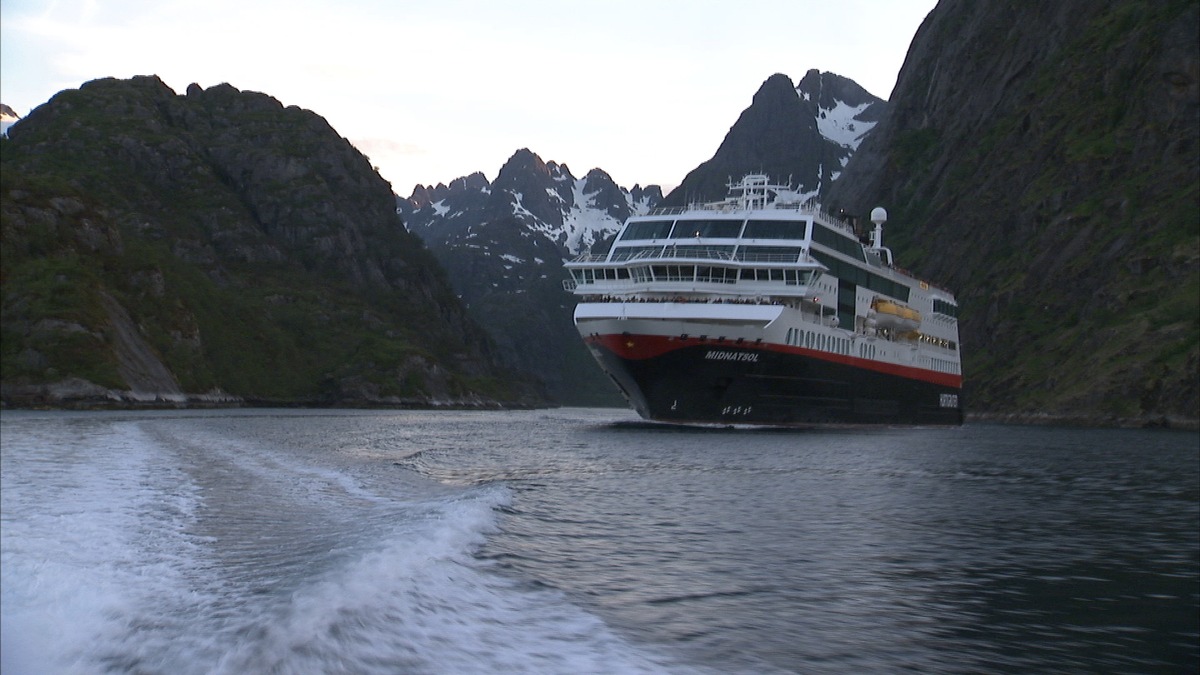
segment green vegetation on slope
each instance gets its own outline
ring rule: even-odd
[[[120,338],[103,298],[112,298],[133,318],[137,331],[186,392],[201,393],[216,389],[250,400],[307,403],[529,402],[526,385],[500,370],[488,355],[491,347],[481,330],[468,320],[432,256],[399,224],[390,189],[364,158],[315,115],[227,85],[177,96],[154,77],[128,81],[102,80],[59,95],[13,128],[12,138],[1,141],[0,212],[3,216],[3,380],[7,388],[80,378],[108,388],[127,389],[113,343]]]
[[[940,5],[915,47],[893,100],[894,109],[910,112],[893,121],[879,196],[892,205],[889,243],[901,262],[958,291],[969,405],[977,412],[1036,413],[1095,419],[1196,418],[1200,340],[1200,197],[1195,0],[1127,0],[1102,4],[1081,2],[1040,6],[1020,24],[1009,20],[1015,9],[999,3]]]

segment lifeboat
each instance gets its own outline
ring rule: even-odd
[[[903,332],[913,331],[920,325],[921,317],[919,312],[901,303],[892,300],[877,298],[872,303],[872,311],[868,316],[869,321],[873,318],[875,326]]]

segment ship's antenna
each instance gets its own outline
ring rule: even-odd
[[[883,223],[887,221],[888,217],[886,210],[881,207],[877,207],[870,213],[870,219],[875,226],[871,238],[871,248],[877,251],[890,267],[894,264],[891,251],[882,245],[883,227]]]

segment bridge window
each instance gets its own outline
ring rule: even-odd
[[[805,239],[807,222],[803,221],[749,220],[742,237],[748,239],[752,238],[759,239]]]
[[[645,221],[629,223],[620,238],[622,241],[645,240],[666,238],[671,229],[672,221]]]
[[[681,220],[677,222],[671,237],[675,239],[696,238],[737,238],[742,228],[743,221],[739,220]]]
[[[737,258],[752,262],[796,262],[803,252],[803,248],[782,246],[777,247],[767,246],[743,246],[739,248]]]
[[[661,254],[662,246],[632,246],[630,247],[619,247],[614,250],[611,257],[611,261],[618,261],[627,260],[639,257],[657,257]]]
[[[862,245],[855,239],[840,234],[828,228],[815,224],[813,235],[814,242],[861,261],[865,261]]]

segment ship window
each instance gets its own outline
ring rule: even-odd
[[[621,247],[614,249],[610,260],[617,261],[627,260],[640,257],[656,257],[661,254],[662,246],[633,246],[631,247]]]
[[[855,239],[843,235],[820,225],[814,225],[813,241],[838,252],[861,261],[865,261],[862,245]]]
[[[778,247],[766,246],[741,246],[738,252],[737,259],[753,262],[796,262],[803,252],[803,248],[782,246]]]
[[[742,238],[769,239],[805,239],[806,221],[749,220],[747,224]]]
[[[670,257],[685,258],[728,259],[732,257],[733,250],[733,246],[712,246],[690,245],[676,245],[672,244],[664,252]]]
[[[737,238],[742,228],[742,220],[679,220],[676,225],[670,237],[674,239],[697,238]]]
[[[906,285],[894,282],[882,276],[867,271],[816,250],[811,253],[816,259],[829,268],[830,273],[842,280],[851,281],[858,285],[866,287],[873,291],[887,295],[904,302],[909,300],[910,288]]]
[[[622,241],[645,240],[666,238],[671,228],[672,221],[645,221],[629,223],[620,238]]]
[[[704,266],[697,266],[696,281],[708,283],[722,283],[725,281],[724,276],[725,268]]]
[[[695,274],[695,266],[667,265],[656,265],[651,268],[655,281],[692,281]]]
[[[701,266],[697,268],[696,281],[701,282],[724,283],[733,283],[736,279],[736,271],[721,267],[715,267]],[[726,278],[729,273],[733,274],[733,278]]]
[[[957,317],[958,307],[950,302],[938,299],[933,299],[933,311],[951,317]]]

